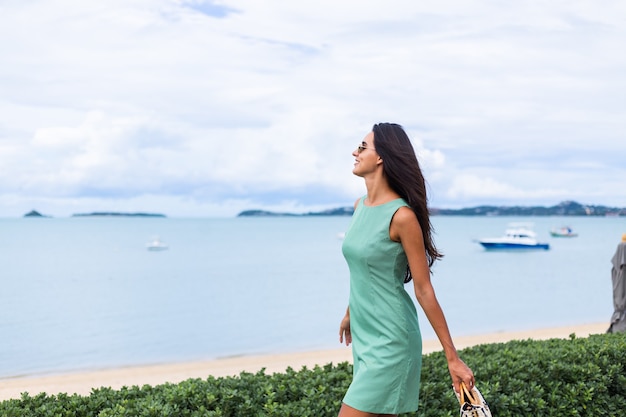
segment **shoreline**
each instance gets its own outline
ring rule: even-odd
[[[322,366],[329,363],[352,362],[351,348],[344,346],[330,350],[247,356],[241,356],[199,361],[136,366],[40,376],[32,376],[0,378],[0,401],[20,398],[22,392],[28,392],[31,397],[43,392],[52,395],[61,393],[76,394],[86,396],[91,393],[92,388],[107,387],[118,389],[127,386],[159,385],[167,382],[176,383],[192,378],[206,378],[210,375],[217,377],[234,376],[244,372],[256,373],[265,367],[265,374],[281,373],[290,367],[297,371],[303,367],[312,368],[318,365]],[[454,337],[455,346],[459,350],[476,345],[529,339],[540,340],[555,338],[567,339],[571,333],[579,337],[605,333],[608,327],[608,323],[603,322],[519,331],[506,331],[480,335]],[[437,339],[425,340],[423,342],[423,355],[443,349]]]

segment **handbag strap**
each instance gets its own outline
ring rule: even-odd
[[[475,395],[472,391],[468,389],[464,382],[460,382],[460,393],[459,400],[460,404],[469,403],[469,404],[478,405],[480,404],[480,401],[477,395]]]

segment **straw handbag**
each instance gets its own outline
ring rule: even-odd
[[[470,391],[462,381],[460,387],[460,393],[455,392],[460,404],[460,417],[492,417],[489,407],[479,390],[474,386]]]

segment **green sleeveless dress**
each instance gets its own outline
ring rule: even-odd
[[[350,271],[350,294],[349,303],[353,358],[353,380],[343,400],[344,403],[360,411],[384,414],[396,414],[415,411],[418,407],[422,353],[422,343],[415,305],[404,287],[404,279],[407,263],[407,257],[400,243],[392,241],[389,236],[389,229],[392,218],[399,208],[408,205],[402,198],[377,206],[364,206],[364,196],[358,203],[343,242],[342,251]]]

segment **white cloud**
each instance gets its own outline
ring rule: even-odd
[[[466,175],[454,178],[448,192],[448,196],[453,199],[482,198],[494,200],[509,199],[523,199],[528,197],[523,190],[518,189],[513,186],[491,178],[483,178],[472,175]]]
[[[403,124],[412,137],[432,192],[433,205],[452,206],[497,202],[557,204],[561,199],[579,199],[591,203],[626,206],[626,198],[614,190],[626,167],[617,155],[626,155],[625,132],[626,55],[621,52],[626,36],[622,22],[626,6],[616,0],[598,4],[589,0],[500,4],[482,0],[429,2],[394,1],[383,3],[312,1],[303,2],[115,0],[104,3],[35,0],[28,2],[5,1],[0,8],[0,89],[4,92],[0,101],[0,215],[19,215],[33,205],[64,215],[83,205],[126,207],[125,202],[148,210],[157,200],[170,215],[222,213],[261,206],[295,208],[351,203],[365,188],[351,173],[353,148],[376,121],[393,121]]]

